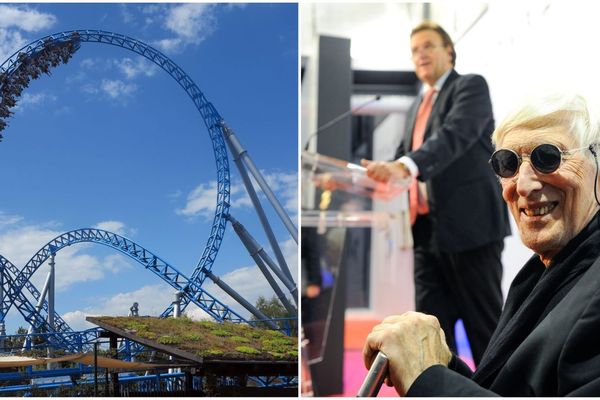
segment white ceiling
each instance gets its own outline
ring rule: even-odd
[[[452,2],[452,8],[440,2],[434,4],[398,2],[394,3],[304,3],[300,5],[301,49],[302,55],[309,56],[314,55],[318,35],[325,35],[350,38],[352,42],[351,52],[354,68],[377,70],[411,70],[412,66],[409,56],[409,37],[411,29],[426,18],[429,12],[429,18],[441,24],[456,41],[460,40],[487,9],[487,3],[469,2],[457,7],[457,2]]]

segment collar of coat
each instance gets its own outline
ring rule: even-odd
[[[516,276],[511,285],[504,308],[495,331],[476,371],[472,378],[483,387],[489,387],[493,381],[497,371],[503,366],[515,350],[535,328],[539,323],[567,293],[598,258],[600,265],[600,212],[598,212],[586,227],[567,244],[554,258],[547,269],[536,254],[529,260]]]

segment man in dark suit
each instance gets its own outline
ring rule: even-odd
[[[423,83],[422,93],[410,110],[404,135],[393,162],[379,162],[364,160],[368,175],[383,182],[393,178],[415,177],[410,193],[411,221],[413,225],[416,310],[436,316],[445,332],[449,346],[455,351],[454,325],[458,319],[462,319],[470,343],[474,361],[478,363],[496,326],[502,307],[501,279],[502,275],[501,255],[504,237],[510,233],[507,210],[502,200],[498,181],[487,164],[493,149],[490,137],[494,127],[494,122],[488,88],[484,78],[478,75],[459,75],[454,69],[456,55],[452,41],[447,33],[437,24],[426,22],[414,28],[411,34],[412,58],[417,76]]]
[[[444,334],[435,317],[413,312],[387,318],[369,334],[363,351],[365,364],[369,367],[377,351],[382,351],[389,359],[388,383],[393,384],[400,395],[433,397],[492,396],[598,396],[600,392],[600,348],[598,337],[600,330],[600,201],[598,195],[598,153],[600,149],[600,121],[596,107],[588,103],[583,96],[575,94],[544,97],[517,109],[496,130],[493,137],[498,149],[491,158],[491,164],[500,179],[505,200],[518,228],[521,241],[535,253],[519,272],[512,283],[497,327],[475,373],[453,356],[444,342]]]

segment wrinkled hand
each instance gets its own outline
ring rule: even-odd
[[[444,333],[435,317],[415,312],[408,312],[401,315],[387,317],[382,323],[374,327],[368,337],[363,349],[363,357],[366,368],[370,367],[378,351],[382,351],[389,358],[389,367],[386,382],[389,387],[393,385],[400,396],[404,396],[417,377],[426,369],[433,365],[439,364],[447,366],[451,359],[452,355],[446,343]]]
[[[388,182],[391,178],[400,179],[410,177],[410,172],[404,164],[396,161],[390,162],[374,161],[363,159],[361,161],[361,165],[367,169],[367,176],[379,182]]]

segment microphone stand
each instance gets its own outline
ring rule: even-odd
[[[354,108],[348,110],[331,120],[326,123],[320,127],[313,133],[309,137],[304,147],[304,151],[307,151],[311,141],[313,139],[319,134],[347,117],[353,113],[365,107],[370,104],[380,100],[382,95],[377,95],[373,98]]]

